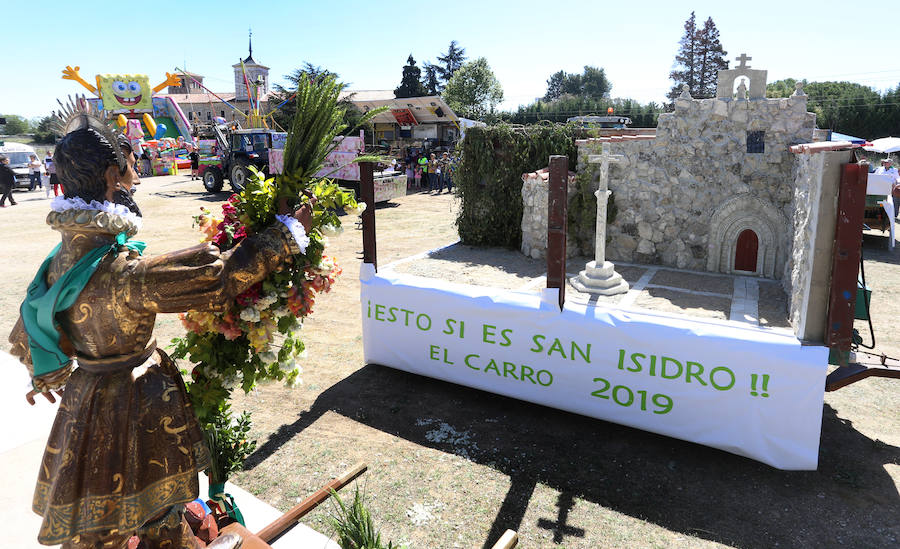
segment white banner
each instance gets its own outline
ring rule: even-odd
[[[714,447],[785,469],[814,471],[817,465],[828,351],[824,347],[804,346],[788,332],[659,313],[567,304],[562,312],[536,295],[452,283],[393,273],[376,275],[370,263],[361,265],[361,297],[365,362],[386,366]]]

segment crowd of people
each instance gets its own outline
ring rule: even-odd
[[[457,162],[455,158],[451,157],[449,152],[435,153],[424,153],[411,150],[401,162],[393,161],[390,168],[406,174],[408,189],[414,189],[418,190],[427,189],[429,193],[441,194],[445,186],[448,194],[452,192],[453,180]]]

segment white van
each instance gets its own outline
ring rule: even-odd
[[[16,186],[29,186],[30,182],[30,171],[28,165],[32,154],[40,158],[34,148],[25,144],[9,142],[0,142],[0,153],[10,159],[9,165],[15,173],[16,182]]]

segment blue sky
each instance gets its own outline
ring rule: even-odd
[[[86,91],[75,83],[59,78],[65,65],[80,66],[82,75],[91,82],[97,73],[147,73],[153,86],[177,66],[202,74],[213,91],[233,91],[232,65],[247,54],[247,30],[252,26],[254,59],[270,67],[274,82],[306,61],[337,72],[354,89],[392,89],[397,86],[407,57],[411,52],[419,64],[434,60],[455,38],[471,58],[485,56],[505,90],[503,109],[525,104],[544,94],[548,77],[555,71],[580,72],[585,64],[604,68],[613,86],[612,96],[660,102],[672,84],[668,78],[686,20],[694,9],[698,22],[713,17],[730,61],[743,52],[753,57],[750,67],[768,70],[769,81],[790,77],[814,80],[847,80],[873,86],[880,91],[900,84],[900,2],[885,0],[877,4],[856,4],[827,0],[814,3],[761,0],[755,2],[705,1],[691,2],[516,1],[392,2],[234,1],[73,2],[9,0],[3,9],[0,113],[42,116],[54,108],[56,98]]]

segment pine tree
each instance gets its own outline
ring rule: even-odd
[[[426,61],[423,65],[425,72],[425,76],[423,79],[422,83],[426,91],[427,95],[438,95],[443,91],[443,87],[440,82],[438,76],[438,71],[439,67]]]
[[[301,80],[307,79],[317,82],[333,76],[338,77],[336,73],[306,61],[303,66],[284,77],[288,82],[287,88],[276,83],[267,99],[270,110],[280,105],[271,117],[280,128],[290,128],[296,109],[296,101],[295,94]],[[348,127],[347,132],[356,127],[363,114],[352,104],[353,94],[342,93],[338,105],[344,109],[344,122]]]
[[[725,58],[726,54],[719,39],[719,32],[710,16],[705,22],[699,38],[698,56],[700,56],[698,86],[698,96],[704,98],[715,97],[718,79],[718,71],[728,69],[729,63]]]
[[[457,43],[454,39],[450,44],[447,52],[443,55],[436,58],[440,64],[436,66],[437,73],[445,86],[448,83],[456,71],[462,66],[466,59],[465,52],[465,48],[461,48],[457,47]]]
[[[697,34],[695,14],[692,10],[690,17],[685,23],[684,28],[685,32],[679,43],[680,47],[679,51],[675,58],[675,66],[682,67],[682,70],[673,70],[668,77],[676,83],[667,95],[670,100],[674,100],[681,92],[682,85],[687,84],[692,94],[696,89],[696,38]]]
[[[564,86],[568,75],[562,70],[561,70],[551,75],[552,76],[547,81],[547,91],[544,97],[544,101],[552,101],[559,98],[563,93]]]
[[[417,65],[411,53],[407,60],[407,64],[403,68],[400,86],[394,90],[395,98],[419,97],[427,95],[426,90],[421,81],[421,70]]]
[[[707,98],[715,96],[718,71],[728,68],[728,62],[725,58],[727,53],[723,49],[719,39],[719,33],[711,17],[707,19],[702,28],[697,28],[695,14],[694,11],[684,25],[685,33],[680,42],[680,49],[675,58],[676,69],[671,72],[669,77],[676,83],[666,97],[673,100],[681,94],[683,85],[687,84],[692,98]]]

